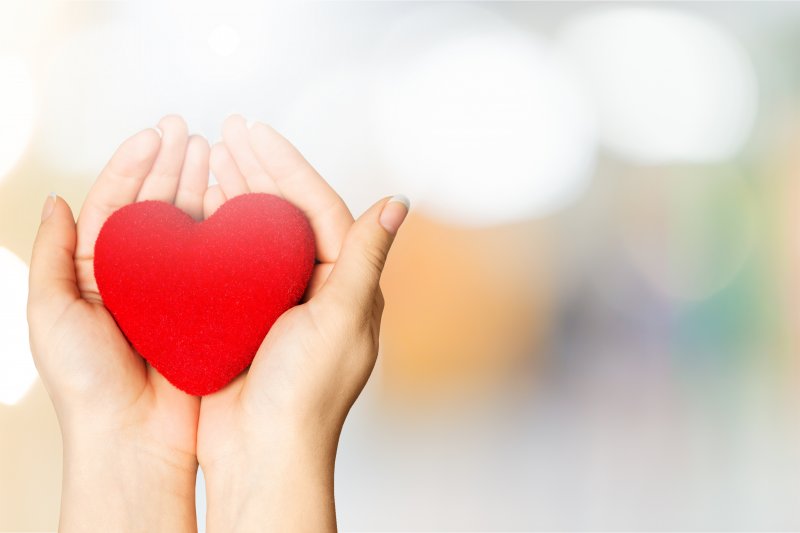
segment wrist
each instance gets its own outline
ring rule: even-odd
[[[312,433],[284,427],[280,432],[274,426],[269,433],[251,434],[240,439],[241,446],[232,447],[208,462],[201,461],[205,479],[208,511],[207,524],[208,532],[265,530],[286,531],[336,531],[334,497],[334,464],[338,438],[321,438]]]
[[[195,460],[172,453],[142,440],[130,439],[124,435],[103,433],[65,433],[63,441],[63,469],[60,531],[115,530],[138,531],[196,531],[196,515],[194,501],[197,464]]]

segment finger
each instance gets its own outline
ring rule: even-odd
[[[219,185],[213,185],[207,189],[204,198],[204,205],[203,207],[205,220],[207,219],[227,200],[226,196]]]
[[[81,210],[77,224],[77,237],[76,260],[92,260],[95,242],[101,227],[107,218],[116,210],[135,201],[142,184],[152,167],[158,153],[161,141],[158,133],[153,129],[147,129],[135,135],[122,143],[99,176],[89,192]]]
[[[251,146],[250,133],[245,120],[241,115],[231,115],[223,122],[222,133],[223,139],[228,150],[241,173],[244,177],[251,192],[267,193],[282,196],[275,182],[260,163]]]
[[[208,141],[203,137],[198,135],[194,135],[189,138],[175,200],[175,206],[182,210],[197,220],[203,219],[204,196],[208,187],[209,167],[209,153],[210,149]]]
[[[174,115],[168,115],[161,119],[158,126],[162,132],[162,138],[160,150],[149,174],[146,178],[137,197],[137,201],[156,200],[173,203],[177,191],[188,140],[188,129],[186,123],[181,117]]]
[[[320,299],[326,293],[341,301],[355,302],[362,305],[374,301],[375,296],[388,253],[397,231],[408,213],[409,200],[402,196],[396,196],[381,200],[364,213],[352,226],[346,237],[339,258],[333,268],[327,281],[320,290]]]
[[[312,167],[292,144],[268,125],[256,122],[250,129],[253,149],[261,165],[274,180],[284,198],[302,210],[309,219],[316,238],[317,258],[322,262],[335,262],[345,236],[353,222],[353,218],[344,202],[339,196]]]
[[[305,293],[301,301],[305,302],[309,300],[317,293],[327,280],[333,267],[333,263],[325,263],[316,265],[313,271]]]
[[[33,247],[30,269],[29,284],[29,317],[41,318],[43,314],[51,317],[56,317],[71,303],[79,298],[75,269],[74,255],[77,238],[75,224],[71,210],[64,200],[53,195],[48,197],[43,208],[42,219]]]
[[[211,170],[215,176],[222,190],[227,198],[232,198],[236,196],[250,192],[246,179],[241,172],[225,144],[221,142],[214,144],[211,148],[209,161]]]

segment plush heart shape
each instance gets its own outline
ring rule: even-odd
[[[205,395],[221,389],[249,365],[268,331],[281,314],[298,303],[308,285],[315,261],[315,241],[309,222],[300,210],[277,196],[266,194],[247,194],[230,199],[205,221],[199,223],[169,203],[149,201],[127,205],[111,215],[102,227],[95,245],[94,270],[99,291],[105,304],[132,345],[144,358],[175,386],[193,395]]]

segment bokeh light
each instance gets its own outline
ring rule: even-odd
[[[370,128],[368,99],[370,78],[355,69],[327,69],[299,92],[292,101],[274,114],[273,125],[296,144],[306,158],[346,202],[354,215],[358,216],[381,197],[404,191],[401,185],[391,183],[384,177],[380,159],[377,154]]]
[[[28,329],[26,315],[28,269],[26,264],[9,250],[0,246],[0,320],[0,403],[13,404],[22,398],[35,380],[37,374],[28,343]]]
[[[138,129],[154,125],[162,112],[166,113],[170,105],[162,99],[170,97],[170,92],[164,93],[161,88],[169,85],[170,70],[163,57],[162,44],[157,39],[147,38],[117,15],[100,18],[90,29],[70,35],[48,60],[44,70],[46,89],[42,117],[43,138],[37,148],[46,154],[45,160],[52,163],[60,172],[89,179],[96,175],[115,148]],[[194,94],[188,90],[184,99],[190,100]],[[92,50],[92,60],[87,62],[87,53]]]
[[[3,177],[18,161],[27,146],[33,131],[35,110],[34,105],[34,90],[28,67],[22,58],[0,53],[0,115],[0,182]]]
[[[572,69],[546,42],[481,8],[419,8],[397,24],[379,52],[383,61],[374,89],[373,124],[381,154],[386,159],[386,175],[414,199],[418,208],[450,222],[472,225],[490,225],[551,214],[576,199],[585,188],[591,176],[595,140],[592,108]]]
[[[216,54],[223,57],[229,56],[235,52],[241,41],[241,39],[235,29],[228,25],[224,24],[214,28],[209,36],[209,45]]]
[[[729,158],[740,150],[751,131],[757,105],[757,91],[755,74],[748,56],[735,39],[715,24],[682,10],[641,7],[600,8],[567,21],[560,33],[560,43],[582,67],[586,81],[592,89],[597,102],[600,133],[604,144],[621,155],[643,163],[716,161]]]

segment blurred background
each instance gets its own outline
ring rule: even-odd
[[[56,528],[60,489],[61,447],[56,417],[31,361],[25,317],[27,263],[42,204],[50,190],[64,196],[76,212],[95,177],[120,140],[171,112],[185,116],[191,129],[216,141],[221,121],[232,111],[268,122],[292,140],[358,214],[383,194],[406,193],[414,207],[394,246],[383,282],[387,301],[379,365],[344,427],[336,469],[337,508],[341,529],[357,531],[601,529],[799,529],[800,525],[800,372],[797,335],[800,246],[800,3],[304,3],[298,5],[232,1],[90,2],[25,0],[0,2],[0,530],[48,530]],[[203,477],[198,481],[198,513],[204,519]]]

